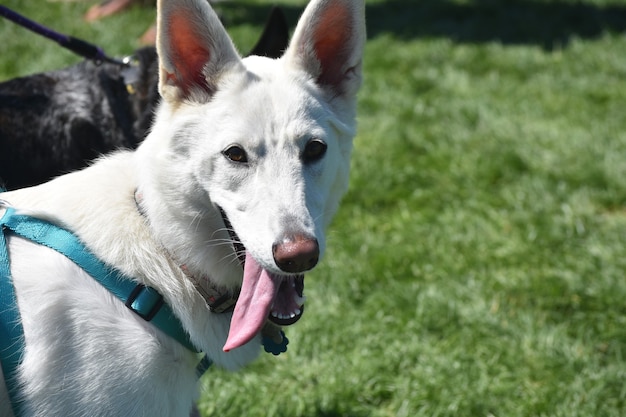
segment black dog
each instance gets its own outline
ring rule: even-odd
[[[158,78],[156,49],[148,47],[136,51],[127,68],[106,62],[98,65],[90,61],[85,61],[65,69],[18,78],[0,84],[0,177],[7,189],[15,189],[42,183],[58,175],[84,167],[97,156],[121,148],[135,148],[142,141],[151,125],[154,110],[159,98],[157,90]],[[249,54],[276,58],[281,56],[288,43],[288,26],[281,9],[273,8],[260,39]]]

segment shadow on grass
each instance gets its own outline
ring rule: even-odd
[[[495,0],[475,0],[464,3],[450,0],[389,0],[367,5],[368,36],[372,38],[387,33],[402,39],[443,37],[458,42],[480,43],[485,42],[500,42],[504,44],[534,44],[548,50],[567,46],[572,38],[596,38],[606,32],[626,32],[626,6],[611,5],[601,6],[578,1],[516,0],[505,1]],[[219,4],[220,9],[227,11],[228,18],[227,25],[244,23],[261,25],[269,12],[270,5],[235,2]],[[295,24],[304,6],[281,5],[292,28]]]
[[[463,4],[445,0],[404,1],[400,0],[391,0],[368,7],[368,28],[371,37],[383,33],[391,33],[401,38],[430,37],[446,37],[458,42],[470,42],[475,43],[496,41],[505,44],[535,44],[549,50],[558,47],[566,46],[572,37],[595,38],[606,32],[622,32],[626,30],[626,6],[609,6],[605,7],[579,2],[515,0],[510,1],[478,0]]]

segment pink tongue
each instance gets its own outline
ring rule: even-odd
[[[268,316],[281,283],[281,277],[274,276],[265,270],[246,251],[242,288],[232,316],[229,334],[223,349],[226,352],[246,344],[261,330]]]

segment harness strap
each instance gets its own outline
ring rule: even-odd
[[[150,321],[161,330],[182,344],[190,350],[198,352],[189,339],[188,335],[179,321],[157,291],[151,288],[135,282],[118,271],[107,266],[91,253],[74,234],[49,222],[26,215],[17,214],[13,208],[8,208],[3,219],[3,225],[15,234],[52,249],[62,254],[72,261],[81,268],[146,321]]]
[[[10,267],[7,247],[4,234],[5,228],[3,221],[7,214],[6,212],[0,223],[1,230],[0,231],[0,360],[3,374],[8,392],[14,415],[17,416],[21,415],[22,401],[19,395],[19,387],[17,379],[17,368],[22,358],[22,348],[24,345],[24,334],[19,311],[10,272]]]
[[[155,289],[138,284],[118,271],[107,266],[91,253],[74,234],[49,222],[25,215],[17,214],[13,208],[7,207],[0,221],[0,356],[2,368],[15,416],[20,416],[21,400],[18,393],[17,368],[22,359],[24,343],[24,335],[10,270],[10,263],[6,241],[6,233],[12,233],[52,249],[64,255],[87,273],[123,302],[129,308],[145,320],[149,321],[162,331],[190,350],[199,352],[191,342],[189,336],[162,297]],[[196,372],[199,378],[213,363],[206,354],[197,367]]]

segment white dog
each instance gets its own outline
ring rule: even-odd
[[[7,387],[22,416],[188,416],[197,391],[196,365],[203,354],[227,369],[236,369],[257,357],[263,331],[280,340],[275,327],[294,323],[302,313],[303,272],[313,268],[324,250],[325,231],[347,186],[365,33],[364,0],[313,0],[306,8],[284,57],[277,60],[252,56],[242,60],[207,0],[159,0],[158,37],[161,103],[150,135],[136,152],[121,152],[102,159],[89,168],[57,178],[41,186],[0,194],[0,218],[6,212],[38,218],[72,232],[102,264],[137,283],[157,291],[188,339],[186,344],[125,306],[122,300],[63,254],[6,229],[0,240],[6,240],[11,275],[0,279],[12,282],[23,329],[23,347],[14,380],[4,386],[6,375],[0,381],[0,417],[13,415]],[[232,312],[214,299],[222,297],[236,304]],[[9,311],[13,306],[1,305],[0,310]]]

